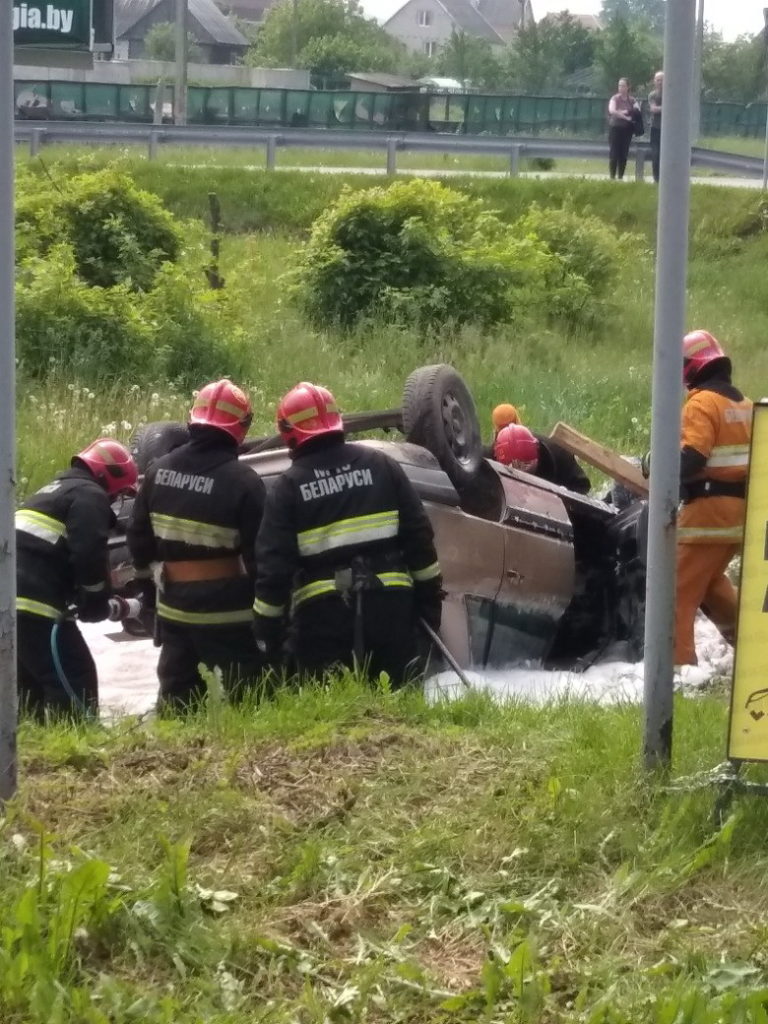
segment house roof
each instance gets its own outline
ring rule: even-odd
[[[530,25],[534,20],[533,11],[529,0],[525,0],[525,6],[518,0],[478,0],[479,12],[502,38],[505,42],[515,35],[523,20],[526,25]]]
[[[384,87],[390,89],[418,89],[418,83],[413,79],[386,73],[372,72],[359,73],[355,72],[346,75],[347,78]]]
[[[188,0],[188,10],[190,18],[197,22],[216,44],[247,47],[249,42],[216,6],[213,0]],[[122,38],[130,34],[148,14],[166,0],[115,0],[115,30],[117,38]],[[170,7],[169,20],[173,20],[173,9]]]
[[[216,0],[217,5],[225,15],[237,17],[244,21],[259,23],[263,21],[267,12],[274,4],[276,0]]]
[[[574,21],[589,31],[600,31],[602,28],[602,22],[598,15],[590,14],[582,14],[574,13],[569,10],[565,9],[555,12],[551,12],[543,17],[541,20],[554,20],[563,15],[567,15]]]
[[[494,45],[503,45],[504,41],[471,0],[437,0],[456,27],[460,30],[473,37],[486,39]],[[420,0],[408,0],[383,24],[384,29],[402,11]]]

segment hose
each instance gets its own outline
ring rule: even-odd
[[[62,664],[58,647],[58,635],[61,623],[61,620],[56,620],[51,631],[50,643],[52,658],[57,675],[62,687],[72,703],[73,707],[77,708],[83,715],[88,716],[92,714],[85,704],[74,692],[68,680]]]

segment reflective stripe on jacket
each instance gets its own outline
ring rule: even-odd
[[[718,380],[692,391],[683,409],[682,430],[682,447],[693,449],[706,459],[704,468],[689,480],[709,480],[729,482],[745,482],[748,470],[752,412],[752,402],[731,386]],[[678,539],[679,543],[714,544],[738,544],[742,539],[745,505],[743,498],[719,495],[696,498],[683,504],[678,521]]]

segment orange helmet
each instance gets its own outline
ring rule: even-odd
[[[330,391],[323,387],[307,382],[301,382],[289,391],[280,401],[277,411],[277,425],[280,433],[289,448],[296,448],[315,437],[333,433],[343,434],[343,422],[334,397]]]
[[[493,427],[496,432],[511,424],[520,424],[520,418],[517,409],[512,405],[507,403],[503,403],[496,406],[492,412],[492,423]]]
[[[717,360],[725,360],[730,368],[730,362],[720,344],[714,336],[705,330],[696,330],[683,337],[683,353],[684,357],[683,372],[683,379],[686,386],[692,387],[696,378],[702,369]]]
[[[501,463],[523,471],[530,472],[535,469],[539,458],[539,442],[529,429],[519,424],[510,424],[499,431],[494,444],[494,458]]]
[[[72,458],[72,466],[82,462],[89,469],[111,498],[123,493],[135,493],[138,480],[138,468],[128,449],[118,442],[109,438],[102,438],[93,442]]]
[[[251,424],[253,416],[249,398],[240,388],[227,379],[222,379],[208,384],[201,389],[195,399],[189,415],[189,425],[211,426],[221,430],[230,436],[239,444],[243,442]]]

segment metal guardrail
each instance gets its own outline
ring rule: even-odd
[[[348,150],[385,150],[387,174],[396,174],[398,152],[432,152],[450,154],[494,155],[508,159],[508,174],[518,176],[521,158],[607,158],[607,143],[593,141],[512,136],[506,138],[432,133],[394,133],[324,129],[274,129],[236,126],[202,126],[144,125],[129,123],[65,122],[47,121],[43,124],[24,120],[15,122],[15,142],[28,144],[32,155],[37,155],[43,146],[58,143],[78,143],[90,145],[134,143],[147,146],[150,160],[155,158],[160,145],[192,145],[265,148],[265,169],[275,169],[277,148],[314,148]],[[761,177],[764,162],[758,158],[693,147],[691,165],[741,177]],[[634,140],[635,177],[643,180],[645,163],[651,157],[648,142]]]

